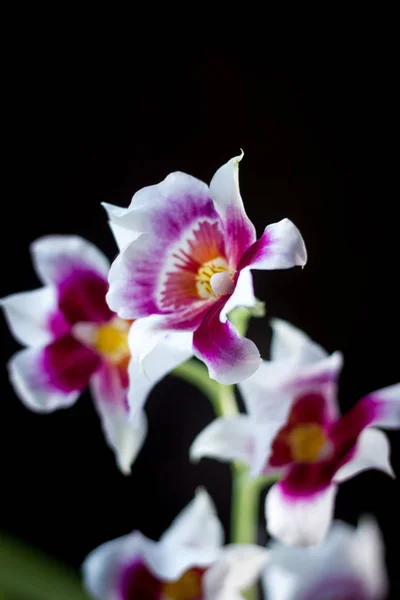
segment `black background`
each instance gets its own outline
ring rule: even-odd
[[[4,176],[1,296],[39,286],[32,269],[27,245],[39,236],[50,233],[78,234],[91,240],[113,259],[116,250],[100,201],[126,206],[135,190],[162,180],[170,171],[182,170],[208,182],[217,168],[244,148],[245,156],[240,168],[241,189],[247,211],[260,233],[266,225],[287,216],[297,224],[306,241],[310,260],[304,270],[255,272],[256,294],[267,303],[268,315],[281,317],[300,327],[329,351],[341,349],[346,357],[339,398],[344,409],[366,393],[399,381],[399,339],[397,187],[390,181],[395,167],[391,147],[394,126],[393,71],[391,48],[368,36],[345,48],[339,43],[323,49],[319,46],[304,60],[294,47],[285,60],[264,49],[247,56],[240,52],[188,53],[184,43],[174,57],[161,50],[153,57],[128,45],[121,51],[105,34],[94,44],[65,35],[60,42],[56,30],[49,40],[33,36],[22,57],[7,65],[4,149],[7,153]],[[127,479],[117,471],[111,451],[106,446],[88,393],[71,409],[44,416],[31,413],[17,400],[8,382],[5,367],[2,371],[2,508],[3,529],[77,568],[91,548],[136,528],[156,539],[192,496],[197,485],[205,485],[214,498],[224,525],[229,526],[230,479],[227,466],[205,460],[195,467],[188,462],[187,448],[198,432],[212,419],[211,409],[201,395],[171,377],[155,388],[146,406],[151,425],[147,442]],[[400,588],[397,567],[400,485],[379,472],[367,472],[341,486],[336,509],[337,517],[354,523],[362,512],[374,513],[385,535],[394,599]],[[266,320],[252,322],[250,334],[267,357],[270,332]],[[3,365],[18,348],[3,322],[1,332]],[[400,473],[400,432],[391,432],[394,471]],[[260,541],[266,540],[260,525]]]

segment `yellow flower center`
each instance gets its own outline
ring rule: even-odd
[[[129,355],[128,337],[129,325],[127,322],[120,320],[115,320],[101,326],[96,329],[94,342],[93,345],[98,352],[114,363],[118,363]]]
[[[194,600],[202,597],[202,572],[194,569],[190,569],[181,576],[179,580],[166,583],[163,587],[162,596],[163,600]]]
[[[288,439],[292,452],[293,459],[298,462],[310,463],[315,462],[320,458],[321,452],[327,442],[327,438],[324,431],[321,426],[315,423],[296,426],[289,434]]]
[[[212,298],[216,297],[211,285],[211,279],[215,274],[220,273],[229,272],[228,264],[225,259],[221,257],[217,257],[199,267],[196,277],[196,287],[199,297],[204,298]]]

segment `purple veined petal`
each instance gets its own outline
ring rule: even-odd
[[[45,284],[58,286],[77,271],[90,271],[95,273],[103,279],[107,278],[110,265],[108,260],[99,249],[86,240],[78,236],[57,235],[43,236],[31,244],[31,248],[32,258],[35,269],[39,277]]]
[[[395,477],[390,462],[390,444],[387,435],[378,429],[367,427],[360,435],[353,453],[349,461],[344,464],[335,474],[334,481],[338,483],[345,481],[366,470],[371,469],[377,469],[382,471],[392,477]]]
[[[205,600],[243,600],[242,592],[254,584],[260,576],[268,561],[268,551],[260,546],[248,544],[232,544],[225,547],[222,552],[221,557],[209,568],[204,577]]]
[[[229,267],[226,257],[224,241],[217,218],[211,219],[204,210],[204,216],[195,213],[196,219],[189,221],[183,231],[171,229],[174,235],[168,235],[168,227],[164,232],[144,234],[127,246],[114,262],[109,273],[110,288],[107,298],[110,307],[123,318],[136,319],[155,314],[167,314],[191,310],[198,304],[206,306],[209,301],[216,301],[211,289],[202,288],[199,278],[205,265],[213,264],[215,271],[221,268],[228,271]]]
[[[140,411],[134,424],[130,418],[127,396],[128,391],[125,386],[124,377],[121,377],[120,369],[115,365],[104,361],[102,365],[91,379],[91,389],[97,411],[100,417],[104,433],[108,444],[115,453],[117,464],[123,474],[130,475],[131,467],[141,449],[147,434],[147,420],[144,412]]]
[[[302,331],[282,319],[275,318],[270,321],[272,332],[271,347],[270,349],[271,361],[280,361],[290,359],[294,357],[301,357],[301,364],[311,364],[328,357],[328,354],[322,347],[314,342]]]
[[[57,294],[54,288],[50,287],[44,287],[36,290],[14,294],[0,300],[0,304],[4,311],[5,317],[12,334],[22,344],[26,346],[33,346],[38,347],[46,345],[54,339],[63,335],[69,332],[70,327],[64,316],[58,308]]]
[[[50,412],[57,409],[71,406],[76,400],[87,385],[91,376],[99,366],[99,359],[97,355],[70,336],[66,336],[43,348],[30,348],[19,352],[12,357],[8,365],[10,380],[16,392],[24,404],[29,408],[37,412]]]
[[[205,428],[200,433],[195,439],[190,447],[189,454],[192,461],[199,461],[202,457],[214,458],[226,462],[237,460],[249,465],[253,463],[253,454],[255,441],[254,431],[255,423],[248,415],[236,415],[228,418],[220,418],[216,419]]]
[[[295,225],[288,219],[283,219],[277,223],[269,225],[265,230],[262,236],[245,252],[240,261],[238,268],[242,269],[246,267],[262,270],[287,269],[296,266],[304,267],[307,261],[307,254],[303,238]]]
[[[222,323],[219,316],[227,299],[221,298],[211,307],[204,317],[200,325],[193,335],[193,346],[195,356],[206,363],[210,378],[227,385],[236,383],[251,376],[260,365],[261,359],[258,349],[252,341],[239,335],[229,321]]]
[[[332,485],[308,496],[297,497],[286,493],[284,486],[280,482],[273,485],[267,494],[265,507],[266,513],[267,529],[270,535],[287,545],[304,546],[312,546],[321,542],[328,531],[333,517],[334,503],[336,492],[336,486]]]
[[[400,384],[396,384],[371,393],[359,402],[369,408],[373,416],[371,421],[373,425],[389,429],[396,429],[400,428]]]
[[[231,159],[216,172],[210,184],[210,193],[216,209],[220,216],[226,240],[227,252],[232,265],[237,266],[242,255],[256,240],[256,234],[254,226],[246,214],[240,193],[238,176],[239,170],[239,163],[243,156],[243,152],[242,155]]]
[[[129,380],[128,399],[130,410],[131,420],[135,424],[137,416],[141,414],[147,398],[154,386],[176,367],[187,360],[193,355],[192,342],[193,336],[191,332],[162,332],[163,336],[157,339],[155,344],[149,352],[141,359],[135,361],[136,349],[140,351],[141,341],[135,340],[135,336],[140,335],[140,331],[132,325],[129,338],[131,345],[135,344],[135,351],[128,367]]]
[[[384,600],[387,589],[387,580],[384,563],[384,550],[380,533],[374,520],[363,518],[356,529],[344,523],[335,522],[326,539],[316,547],[308,549],[284,546],[276,543],[271,545],[263,579],[264,589],[267,596],[279,600],[319,600],[323,598],[335,600],[339,598],[345,600]]]

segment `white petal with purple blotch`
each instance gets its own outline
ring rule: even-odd
[[[267,527],[269,534],[288,545],[303,546],[312,546],[321,542],[328,531],[332,520],[336,493],[336,486],[332,485],[325,489],[311,495],[296,497],[285,493],[284,489],[280,483],[275,483],[267,494],[265,507]]]
[[[42,356],[43,352],[41,348],[28,348],[13,355],[8,364],[9,377],[16,393],[25,406],[31,410],[44,413],[51,412],[58,409],[67,408],[73,405],[81,394],[81,390],[73,390],[65,391],[54,386],[49,375],[43,367],[43,363]]]
[[[102,252],[95,246],[86,240],[78,236],[56,235],[42,237],[31,244],[32,259],[35,269],[40,279],[45,283],[50,285],[57,284],[63,281],[76,271],[84,269],[90,270],[103,277],[107,278],[110,265],[108,260]]]
[[[243,600],[242,592],[247,588],[255,584],[266,565],[268,560],[268,551],[260,546],[248,544],[232,544],[223,548],[220,558],[209,568],[204,577],[204,584],[205,600]]]
[[[201,324],[193,334],[193,347],[195,356],[206,363],[210,378],[224,385],[234,384],[251,376],[257,369],[261,362],[260,354],[254,342],[240,335],[229,321],[221,322],[220,315],[222,306],[221,301],[217,301],[206,314]]]
[[[0,300],[9,328],[16,339],[22,344],[26,346],[42,346],[50,342],[55,336],[56,331],[52,331],[52,316],[56,317],[57,309],[57,295],[55,289],[50,287],[44,287],[33,291],[19,293],[8,296]]]
[[[307,261],[307,254],[304,241],[298,229],[289,219],[286,218],[276,223],[267,226],[262,236],[246,251],[241,260],[239,266],[240,268],[249,267],[252,269],[264,270],[287,269],[296,266],[304,267]]]
[[[390,476],[394,477],[393,469],[390,463],[390,444],[387,435],[383,432],[374,428],[366,428],[359,436],[354,454],[350,460],[339,469],[334,478],[335,482],[340,483],[366,470],[373,469],[381,470]]]
[[[97,411],[101,419],[103,430],[108,443],[115,453],[117,464],[122,473],[126,475],[130,474],[132,465],[141,449],[147,434],[147,421],[145,413],[141,411],[137,414],[134,423],[130,417],[127,399],[127,390],[123,387],[118,369],[113,365],[104,363],[101,369],[92,377],[91,388]]]
[[[228,461],[237,460],[249,465],[252,463],[252,458],[254,446],[254,422],[248,415],[237,415],[230,417],[216,419],[209,425],[196,437],[189,450],[189,454],[192,461],[197,461],[204,457],[213,458],[223,461]]]

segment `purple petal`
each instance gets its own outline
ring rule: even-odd
[[[208,367],[210,377],[223,384],[234,384],[252,375],[260,365],[261,359],[258,349],[252,341],[239,335],[229,321],[222,323],[220,319],[220,313],[226,301],[226,298],[220,298],[209,310],[204,317],[202,323],[194,333],[193,340],[194,353],[197,357],[205,362]]]
[[[113,314],[106,302],[106,294],[108,290],[108,285],[107,280],[92,271],[78,269],[71,272],[69,276],[61,282],[58,287],[58,299],[60,308],[68,321],[71,325],[81,322],[104,323],[112,318]]]
[[[210,193],[216,209],[220,216],[226,241],[227,255],[232,265],[237,266],[242,255],[256,240],[256,235],[254,226],[247,216],[244,207],[239,188],[238,174],[239,168],[239,163],[244,154],[234,158],[229,161],[216,172],[210,184]]]
[[[248,266],[254,269],[266,270],[281,269],[287,269],[296,266],[304,266],[307,261],[307,253],[303,239],[297,227],[288,219],[284,219],[279,222],[268,226],[261,237],[249,248],[242,257],[239,264],[239,270]]]
[[[119,593],[118,600],[162,600],[162,591],[163,583],[152,574],[143,561],[137,560],[127,564],[123,567],[120,577]]]
[[[400,428],[400,384],[396,384],[391,386],[381,389],[370,394],[359,402],[361,402],[370,408],[371,412],[372,422],[374,425],[390,429],[396,429]]]

